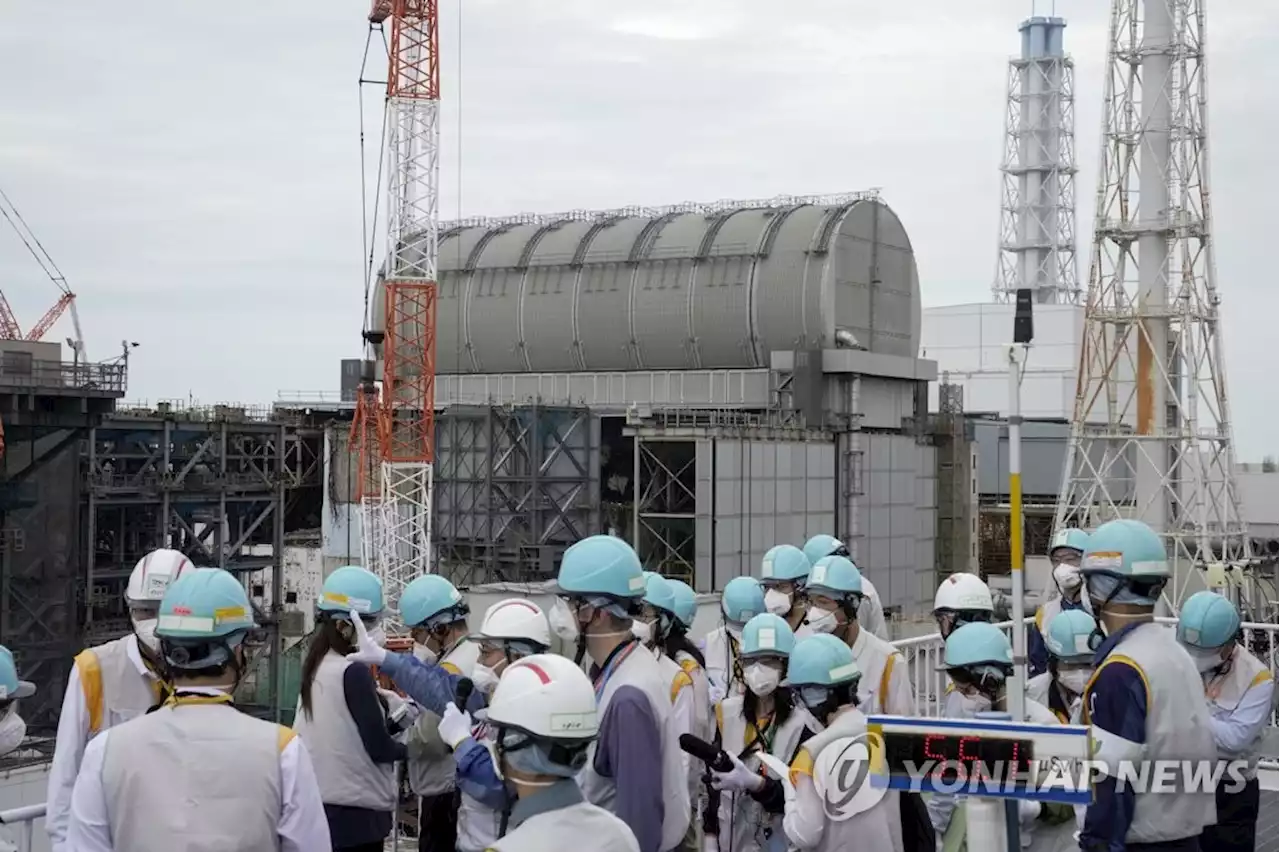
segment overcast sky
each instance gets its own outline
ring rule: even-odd
[[[356,82],[366,31],[363,0],[225,0],[217,4],[71,2],[56,5],[7,3],[0,7],[0,181],[75,288],[91,357],[115,355],[122,337],[142,343],[131,363],[130,398],[268,402],[282,389],[337,389],[338,358],[358,356],[362,294],[359,114]],[[1018,49],[1017,23],[1030,12],[1029,2],[928,0],[899,3],[826,0],[441,0],[443,71],[443,215],[477,215],[880,188],[911,233],[927,305],[987,300],[994,268],[1006,58]],[[1276,0],[1218,0],[1210,6],[1211,114],[1217,267],[1239,456],[1254,460],[1280,447],[1277,422],[1278,28]],[[1062,2],[1067,44],[1077,63],[1082,244],[1088,240],[1096,175],[1107,1]],[[0,284],[24,327],[32,325],[58,294],[8,231],[0,231]],[[370,154],[376,158],[381,92],[369,88]],[[66,320],[49,337],[71,334]],[[381,58],[369,72],[383,78]]]

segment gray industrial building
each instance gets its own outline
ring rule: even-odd
[[[901,222],[875,193],[463,221],[441,226],[437,352],[434,556],[438,570],[464,583],[553,577],[564,548],[585,535],[611,530],[634,543],[647,566],[713,591],[735,576],[755,572],[768,547],[826,531],[845,539],[889,608],[911,612],[933,598],[938,464],[926,404],[936,365],[917,358],[921,317],[919,282],[910,242]],[[339,484],[326,556],[356,558],[351,490]],[[330,429],[330,443],[345,447],[344,426]],[[349,400],[329,408],[350,411]]]

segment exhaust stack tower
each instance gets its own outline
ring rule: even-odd
[[[1186,595],[1214,582],[1202,568],[1217,562],[1243,567],[1226,577],[1245,580],[1251,553],[1234,481],[1234,458],[1215,275],[1208,159],[1205,0],[1112,0],[1103,110],[1104,126],[1090,270],[1072,432],[1054,524],[1092,527],[1116,517],[1141,519],[1167,539],[1173,579],[1165,594],[1175,609]],[[1248,581],[1240,604],[1249,607]]]
[[[1062,47],[1066,22],[1062,18],[1037,16],[1033,14],[1020,25],[1021,53],[1009,61],[1002,181],[999,255],[993,290],[996,302],[1011,302],[1018,288],[1031,289],[1036,304],[1074,304],[1080,301],[1079,273],[1077,268],[1075,215],[1074,64]]]

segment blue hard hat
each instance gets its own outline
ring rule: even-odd
[[[749,619],[743,629],[740,656],[745,659],[754,656],[765,656],[788,657],[796,644],[794,633],[789,625],[782,617],[769,613],[762,613]]]
[[[986,622],[972,622],[961,625],[948,635],[945,644],[943,668],[963,668],[977,665],[990,664],[1001,666],[1013,666],[1013,651],[1009,639],[999,627]]]
[[[1170,572],[1164,542],[1146,524],[1128,519],[1120,519],[1105,523],[1088,537],[1080,569],[1081,575],[1102,574],[1123,578],[1159,579],[1168,577]]]
[[[851,560],[842,556],[826,556],[813,563],[805,588],[808,593],[829,594],[833,597],[839,599],[851,594],[862,594],[862,581],[860,573]]]
[[[557,579],[559,594],[579,596],[600,596],[618,600],[639,599],[645,594],[646,585],[640,560],[631,546],[621,539],[610,535],[594,535],[579,541],[567,549],[563,555]]]
[[[1179,616],[1176,631],[1177,640],[1185,645],[1208,650],[1220,648],[1232,642],[1240,630],[1241,619],[1236,607],[1225,597],[1210,591],[1202,591],[1193,595],[1183,603]]]
[[[337,568],[325,578],[317,605],[318,611],[337,613],[344,616],[353,610],[363,616],[380,614],[385,606],[382,581],[371,572],[359,566],[348,565]]]
[[[844,543],[829,534],[820,534],[807,539],[802,551],[812,564],[824,557],[833,555],[842,550],[846,550]]]
[[[666,578],[655,572],[646,572],[642,573],[645,581],[645,591],[643,597],[643,602],[659,610],[676,616],[676,604],[674,591]]]
[[[809,574],[811,562],[801,549],[789,544],[782,544],[774,547],[767,551],[761,562],[761,581],[767,583],[771,581],[790,582],[803,580]]]
[[[675,612],[677,618],[687,630],[692,628],[697,612],[696,594],[691,586],[684,581],[672,578],[668,578],[667,582],[673,593]]]
[[[1082,530],[1077,528],[1065,528],[1060,530],[1055,534],[1049,549],[1050,556],[1056,549],[1065,548],[1074,550],[1083,554],[1089,542],[1089,534]]]
[[[401,621],[406,627],[433,627],[439,624],[450,624],[465,619],[469,611],[469,607],[456,587],[448,580],[438,575],[428,574],[416,578],[406,586],[400,598],[398,607]]]
[[[819,634],[806,637],[795,644],[789,658],[785,684],[793,689],[804,686],[832,686],[848,682],[857,682],[861,677],[861,672],[856,664],[851,648],[839,639],[828,634]]]
[[[721,603],[722,612],[729,622],[744,623],[754,616],[766,611],[763,589],[757,579],[747,576],[738,576],[729,581],[722,592]]]
[[[28,697],[35,693],[35,686],[31,682],[19,680],[13,654],[6,646],[0,646],[0,701],[8,701]]]
[[[184,573],[169,585],[160,603],[156,634],[161,641],[161,651],[167,663],[173,668],[189,670],[221,665],[231,658],[232,649],[238,646],[249,630],[256,628],[251,605],[243,585],[226,570],[215,568],[198,568]]]
[[[1044,638],[1045,647],[1053,657],[1063,660],[1092,660],[1094,654],[1090,647],[1090,639],[1096,628],[1094,618],[1080,609],[1063,609],[1048,622]]]

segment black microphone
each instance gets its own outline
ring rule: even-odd
[[[462,711],[466,711],[467,703],[474,689],[474,685],[472,680],[462,676],[457,683],[455,695],[455,705]]]
[[[686,733],[679,736],[679,745],[682,750],[705,763],[709,769],[719,772],[727,772],[732,771],[734,767],[731,759],[724,751],[714,745],[691,734]]]

